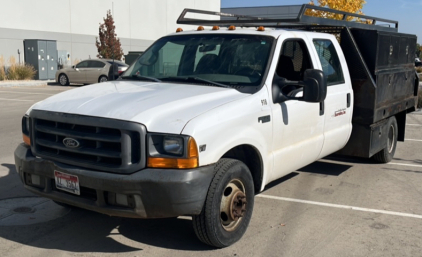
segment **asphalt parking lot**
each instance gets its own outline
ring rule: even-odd
[[[422,112],[409,114],[407,118],[406,141],[398,143],[394,160],[388,164],[375,164],[371,160],[330,156],[301,169],[269,185],[266,190],[256,197],[254,213],[247,232],[241,241],[230,247],[216,250],[201,244],[196,238],[188,216],[171,219],[142,220],[111,217],[79,209],[71,209],[60,207],[48,200],[36,198],[24,189],[14,167],[13,151],[21,141],[21,117],[33,103],[73,87],[42,86],[34,87],[0,88],[0,256],[219,256],[408,256],[422,256]],[[13,206],[14,199],[30,199],[35,210],[53,208],[55,211],[44,211],[41,216],[21,208],[22,212],[16,211],[22,206]]]

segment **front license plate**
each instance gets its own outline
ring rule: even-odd
[[[80,190],[78,177],[74,175],[67,174],[59,171],[54,171],[55,181],[56,187],[57,189],[72,193],[78,195],[80,195]]]

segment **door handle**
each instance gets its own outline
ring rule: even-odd
[[[351,105],[351,97],[350,93],[347,93],[347,107],[348,109]]]
[[[320,107],[320,111],[319,114],[320,116],[324,115],[325,108],[325,104],[323,100],[322,102],[319,103]]]

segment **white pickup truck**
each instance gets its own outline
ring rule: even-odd
[[[262,191],[268,183],[335,152],[353,156],[372,157],[380,162],[389,162],[394,154],[397,140],[404,140],[406,113],[414,110],[417,82],[413,65],[417,37],[397,33],[397,27],[377,26],[374,21],[395,22],[364,16],[374,22],[338,21],[307,16],[304,11],[318,7],[305,5],[297,7],[297,18],[266,19],[186,9],[179,19],[182,24],[222,25],[205,29],[201,26],[191,31],[181,30],[159,39],[117,80],[78,88],[61,93],[33,105],[22,119],[23,141],[15,151],[16,168],[27,190],[60,203],[115,216],[141,218],[192,216],[195,232],[202,242],[217,247],[225,247],[239,240],[245,232],[252,215],[255,195]],[[225,16],[227,20],[201,20],[184,18],[188,12]],[[341,36],[341,45],[332,33],[311,32],[327,31]],[[290,28],[298,21],[300,28]],[[357,15],[334,11],[346,16]]]

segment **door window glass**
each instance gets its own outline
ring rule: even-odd
[[[91,68],[103,68],[105,65],[105,63],[98,61],[89,61],[88,67]]]
[[[327,78],[328,85],[344,83],[344,79],[340,62],[337,53],[333,44],[330,40],[316,39],[318,40],[314,40],[314,45],[321,63],[322,69]]]
[[[76,68],[84,68],[88,67],[88,61],[84,61],[79,63],[76,65]]]

